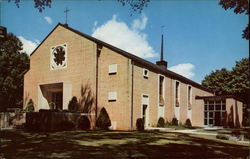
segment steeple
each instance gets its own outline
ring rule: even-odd
[[[163,35],[162,33],[161,40],[161,56],[160,60],[163,61]]]
[[[156,64],[164,68],[167,68],[167,60],[166,62],[163,58],[163,52],[164,54],[163,47],[164,43],[163,42],[163,33],[161,36],[161,50],[160,61],[157,61]]]

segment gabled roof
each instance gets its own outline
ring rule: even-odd
[[[58,26],[61,26],[79,35],[96,43],[104,46],[126,57],[132,60],[137,63],[141,64],[141,65],[145,66],[145,68],[151,69],[166,76],[180,81],[184,83],[186,83],[201,89],[212,93],[212,91],[205,87],[183,76],[173,72],[167,69],[150,62],[132,54],[125,51],[116,47],[105,42],[95,38],[89,35],[85,34],[67,26],[60,23],[57,24],[57,25],[46,37],[31,54],[30,57],[50,35]]]

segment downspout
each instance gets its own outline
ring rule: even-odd
[[[132,76],[131,74],[132,79],[130,80],[132,80],[131,89],[131,131],[133,128],[133,99],[134,93],[133,95],[134,87],[134,61],[133,60],[131,61],[132,67]]]
[[[98,85],[99,87],[98,82],[98,73],[99,63],[99,59],[98,61],[101,52],[102,46],[99,44],[97,44],[96,49],[96,98],[95,113],[95,122],[97,119],[98,105]]]

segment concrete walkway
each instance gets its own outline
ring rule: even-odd
[[[203,132],[199,132],[201,131],[208,130],[206,129],[188,129],[180,130],[176,130],[172,128],[162,128],[154,127],[150,127],[146,129],[149,130],[157,130],[161,132],[171,132],[190,134],[201,135],[216,136],[219,134],[217,133],[213,133]],[[221,134],[219,135],[224,135],[229,137],[229,140],[235,141],[240,143],[249,144],[250,144],[250,141],[238,140],[240,139],[236,137],[228,134]],[[244,140],[244,137],[243,138]]]

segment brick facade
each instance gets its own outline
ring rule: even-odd
[[[63,109],[68,109],[68,103],[74,95],[79,99],[89,98],[93,107],[97,105],[98,111],[103,107],[105,107],[109,115],[112,122],[112,128],[120,130],[128,130],[136,128],[136,120],[142,117],[143,111],[143,98],[148,102],[146,109],[147,113],[148,126],[156,126],[160,112],[164,119],[170,122],[176,116],[175,99],[175,82],[179,82],[180,97],[178,115],[179,122],[185,123],[186,119],[190,117],[193,125],[198,126],[204,126],[204,113],[203,100],[196,100],[195,96],[211,96],[212,93],[198,84],[172,72],[163,69],[154,64],[148,62],[132,55],[128,55],[116,48],[111,47],[110,45],[66,27],[59,23],[55,28],[45,39],[32,54],[30,58],[30,70],[25,74],[24,83],[24,108],[30,98],[35,102],[35,110],[44,109],[50,109],[51,106],[49,100],[51,97],[50,91],[57,90],[61,90],[63,94]],[[62,69],[54,70],[50,70],[50,53],[51,47],[55,46],[61,44],[67,44],[67,67]],[[164,102],[163,107],[159,107],[159,77],[164,76],[163,88]],[[109,66],[116,63],[117,71],[115,74],[109,74]],[[108,96],[110,92],[116,92],[117,98],[115,101],[109,101]],[[188,86],[191,86],[191,105],[188,104]],[[143,69],[148,69],[148,79],[143,76]],[[81,90],[86,90],[87,96],[81,94]],[[240,102],[237,107],[242,107]],[[243,120],[241,115],[238,120]],[[242,113],[242,109],[237,112]],[[191,109],[187,109],[189,105]]]

